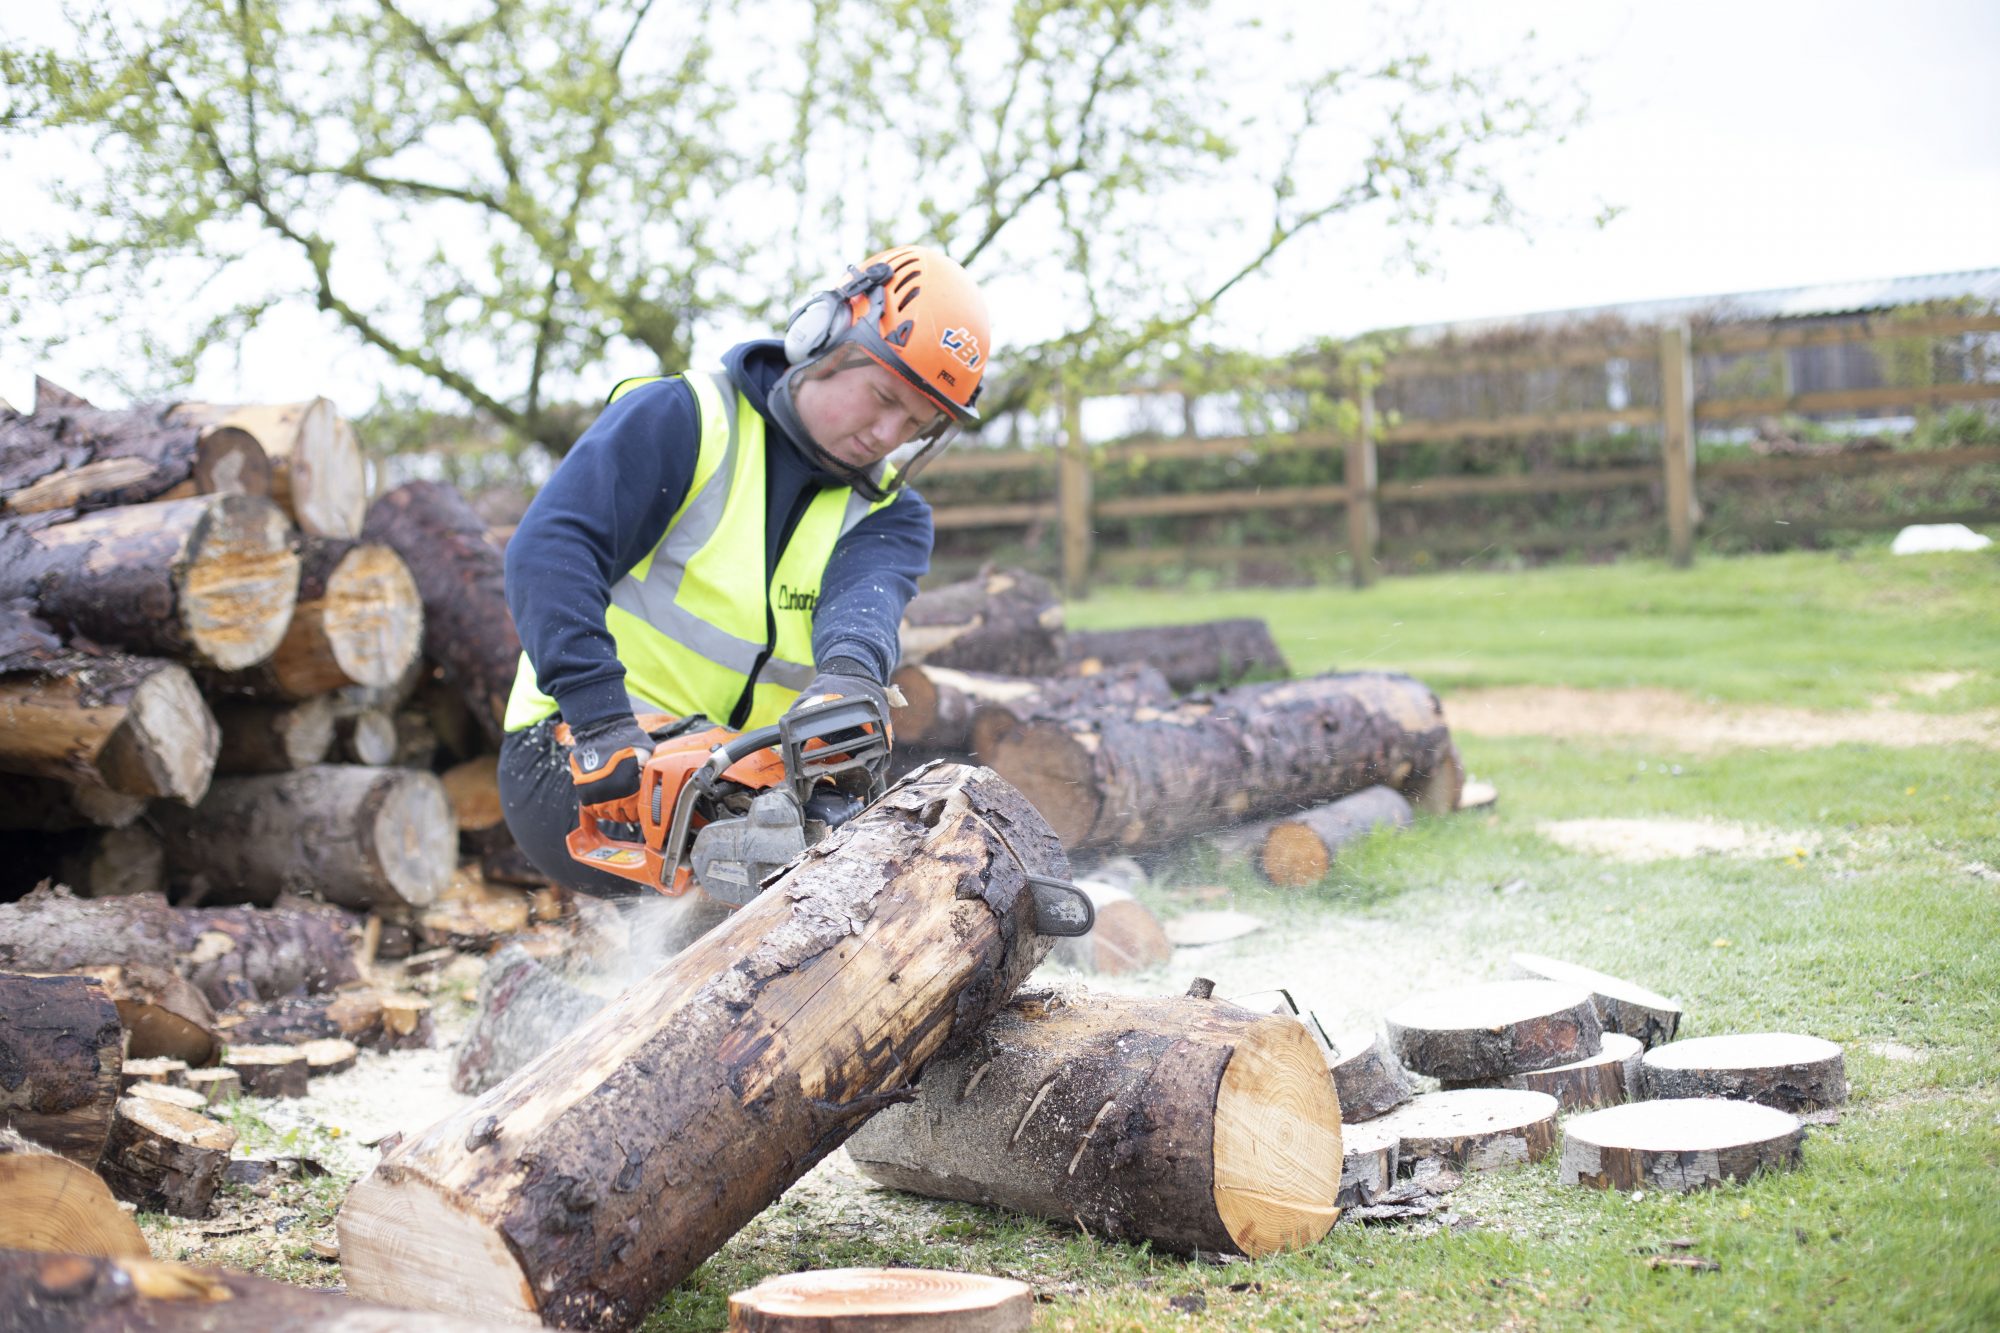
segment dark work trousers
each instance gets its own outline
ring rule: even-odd
[[[570,857],[564,841],[577,826],[580,805],[567,763],[567,750],[554,739],[558,718],[552,717],[525,729],[507,734],[503,740],[498,768],[498,784],[505,820],[518,846],[537,870],[557,883],[595,897],[617,900],[635,899],[649,892],[643,885],[578,863]]]

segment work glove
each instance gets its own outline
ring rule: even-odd
[[[882,684],[865,674],[861,664],[845,658],[835,658],[829,660],[801,693],[788,711],[795,711],[834,696],[846,699],[864,697],[873,699],[881,709],[884,719],[888,718],[891,705],[887,691]],[[831,744],[846,737],[835,736],[827,738]]]
[[[572,730],[572,747],[569,757],[570,772],[582,806],[599,820],[640,823],[640,792],[642,768],[653,749],[653,741],[630,714],[605,719]]]

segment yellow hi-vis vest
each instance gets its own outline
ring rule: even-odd
[[[815,675],[811,628],[823,573],[838,540],[869,514],[893,502],[893,497],[873,503],[846,486],[823,489],[810,501],[766,582],[766,422],[723,373],[681,375],[694,394],[701,426],[698,461],[687,493],[656,547],[613,586],[605,618],[635,703],[680,717],[700,713],[719,723],[746,730],[773,724]],[[534,667],[524,651],[507,706],[503,727],[520,731],[558,712],[558,704],[540,689]],[[648,377],[619,383],[609,401],[661,377]]]

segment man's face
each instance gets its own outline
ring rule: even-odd
[[[848,466],[867,469],[935,423],[939,413],[927,397],[880,364],[858,352],[852,352],[827,373],[805,376],[792,393],[798,416],[821,448]]]

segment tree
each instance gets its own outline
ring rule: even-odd
[[[647,368],[684,365],[697,332],[731,323],[771,324],[830,258],[911,239],[942,245],[998,293],[1033,288],[1037,326],[1009,340],[1000,407],[1044,393],[1059,363],[1072,381],[1128,370],[1141,350],[1191,331],[1237,283],[1329,218],[1370,214],[1413,244],[1441,221],[1509,216],[1498,150],[1551,139],[1567,115],[1551,98],[1517,92],[1537,71],[1448,66],[1419,43],[1314,63],[1274,30],[1216,15],[1200,0],[684,0],[581,4],[573,0],[191,0],[148,22],[113,0],[90,0],[61,49],[0,49],[8,90],[0,131],[87,143],[57,198],[76,226],[0,244],[0,299],[17,329],[35,313],[90,311],[143,326],[155,381],[185,380],[199,359],[246,336],[281,303],[305,300],[385,359],[385,381],[434,385],[523,438],[563,450],[581,425],[559,398]]]

